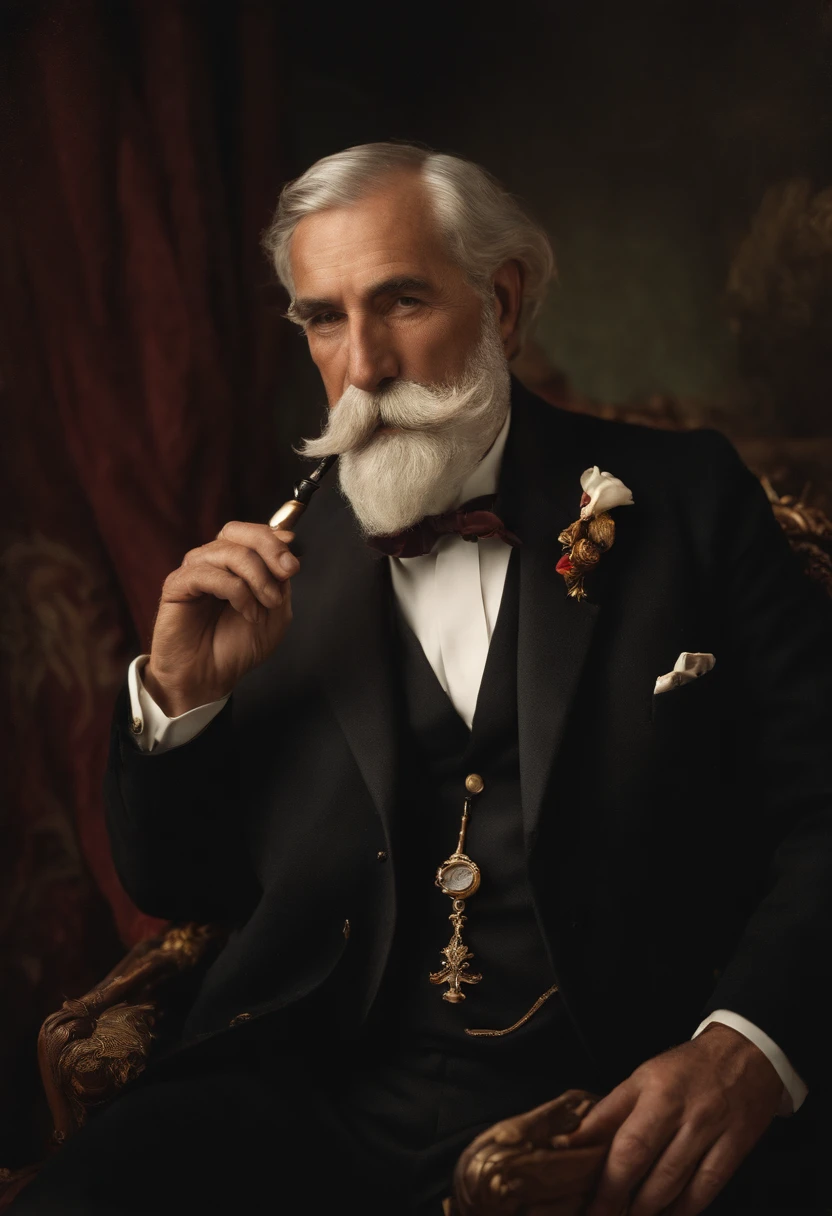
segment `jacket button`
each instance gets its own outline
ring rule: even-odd
[[[387,860],[388,854],[386,850],[379,850],[377,853],[377,859],[379,862],[383,862]]]
[[[343,926],[342,931],[344,938],[348,939],[350,935],[350,923],[348,919],[346,919]]]
[[[233,1027],[241,1023],[251,1020],[252,1014],[248,1012],[242,1012],[230,1019],[229,1027]]]

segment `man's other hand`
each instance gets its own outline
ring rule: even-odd
[[[697,1216],[712,1202],[769,1125],[778,1110],[784,1084],[764,1054],[738,1031],[714,1022],[696,1038],[647,1061],[596,1105],[570,1139],[573,1145],[610,1140],[610,1149],[588,1216],[650,1216]]]

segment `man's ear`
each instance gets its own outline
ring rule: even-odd
[[[506,355],[509,360],[518,352],[520,343],[518,325],[523,293],[523,268],[519,261],[512,259],[501,265],[493,275],[496,313]]]

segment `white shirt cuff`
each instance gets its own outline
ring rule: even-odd
[[[771,1038],[751,1021],[729,1010],[719,1009],[710,1014],[697,1028],[691,1038],[697,1037],[710,1023],[717,1022],[727,1025],[742,1034],[759,1048],[771,1063],[784,1085],[784,1090],[778,1114],[789,1115],[797,1111],[803,1102],[808,1092],[806,1084],[792,1066],[786,1055]]]
[[[144,687],[140,674],[150,656],[140,655],[132,661],[128,670],[128,683],[131,716],[130,729],[140,749],[145,752],[161,753],[188,742],[201,732],[220,711],[228,700],[228,696],[195,708],[173,718],[168,717],[156,703]]]

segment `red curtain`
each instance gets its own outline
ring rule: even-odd
[[[20,1093],[32,1082],[34,1039],[40,1020],[67,995],[78,995],[114,962],[121,942],[132,943],[155,928],[120,889],[107,847],[100,790],[113,700],[132,655],[148,648],[161,583],[189,547],[212,538],[225,519],[267,513],[272,431],[270,402],[278,375],[280,328],[258,239],[279,190],[281,151],[278,40],[272,4],[251,2],[206,5],[179,0],[29,0],[3,8],[1,33],[2,85],[0,185],[0,471],[0,658],[4,688],[0,734],[6,746],[0,860],[0,1167],[27,1150],[37,1118],[21,1121]]]

